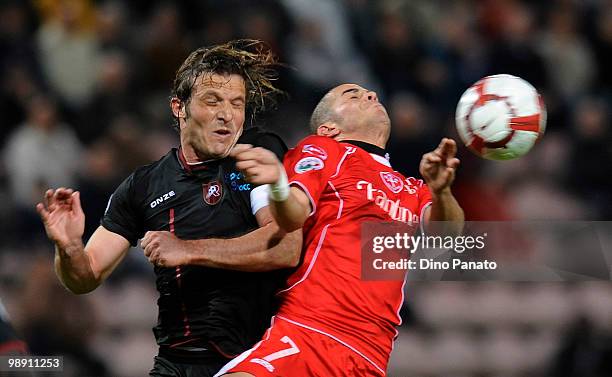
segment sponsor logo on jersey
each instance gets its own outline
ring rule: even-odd
[[[204,201],[209,205],[215,205],[221,200],[222,196],[222,185],[216,180],[202,185],[202,189],[203,197]]]
[[[301,174],[310,171],[315,170],[319,170],[323,169],[324,165],[323,161],[317,157],[305,157],[300,160],[296,164],[294,169],[296,173]]]
[[[242,172],[233,171],[224,175],[225,181],[230,187],[234,191],[249,191],[253,188],[251,184],[244,181],[244,176]]]
[[[392,172],[380,172],[380,176],[383,182],[392,192],[396,194],[402,191],[403,187],[402,178],[398,175]]]
[[[373,202],[383,210],[388,213],[392,220],[403,222],[412,225],[419,223],[419,217],[409,209],[400,205],[400,199],[394,200],[389,199],[385,191],[374,187],[372,183],[362,180],[356,183],[356,188],[359,190],[365,190],[367,199]]]
[[[157,198],[153,201],[150,203],[150,207],[153,208],[154,208],[160,204],[170,199],[176,195],[174,191],[173,190]],[[109,201],[109,206],[110,204],[110,199]],[[108,210],[108,205],[107,208]]]
[[[328,156],[326,151],[321,147],[316,145],[311,144],[307,144],[303,146],[302,151],[304,153],[312,154],[313,155],[323,160],[326,160]]]
[[[423,186],[424,182],[422,179],[418,179],[413,177],[409,177],[405,179],[405,185],[404,189],[411,194],[416,194],[419,189]]]

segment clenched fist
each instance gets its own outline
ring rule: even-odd
[[[141,246],[150,262],[161,267],[174,267],[187,264],[189,263],[189,258],[187,245],[187,241],[180,239],[170,232],[166,231],[147,231],[141,242]]]
[[[237,160],[236,166],[245,176],[245,178],[248,182],[259,185],[264,184],[271,184],[275,183],[279,180],[281,169],[285,169],[274,153],[264,148],[256,147],[246,144],[237,144],[230,153],[230,156]]]

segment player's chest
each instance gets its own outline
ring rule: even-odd
[[[158,182],[152,186],[145,199],[141,204],[145,230],[169,230],[175,232],[179,237],[192,238],[198,238],[212,235],[221,236],[231,236],[243,233],[245,228],[255,227],[256,222],[250,211],[250,205],[249,196],[251,188],[236,171],[228,171],[227,174],[221,174],[205,179],[196,179],[192,177],[186,177],[169,182]]]
[[[342,201],[342,210],[348,212],[357,212],[371,218],[377,218],[384,222],[392,220],[407,223],[418,223],[418,184],[411,178],[407,178],[389,168],[387,169],[365,165],[357,165],[345,170],[342,174],[330,181],[327,200],[331,201],[335,200]]]

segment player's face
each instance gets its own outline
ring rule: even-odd
[[[181,144],[190,146],[201,160],[216,159],[226,157],[242,133],[245,116],[246,92],[244,79],[240,75],[234,74],[221,75],[217,74],[204,74],[198,78],[192,92],[191,100],[187,106],[183,122],[181,118]]]
[[[390,120],[385,108],[378,100],[377,94],[358,85],[354,84],[343,84],[333,89],[332,93],[335,99],[334,104],[334,109],[343,121],[343,125],[347,130],[369,132],[369,131],[378,132],[380,131],[387,132],[387,137],[390,124]]]

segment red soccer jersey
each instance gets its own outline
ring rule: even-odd
[[[284,162],[290,184],[300,186],[310,199],[313,210],[303,227],[304,235],[303,263],[288,280],[288,287],[279,293],[282,300],[278,316],[301,326],[321,333],[335,339],[359,354],[382,371],[386,369],[394,338],[397,334],[396,328],[401,322],[399,311],[404,298],[402,281],[365,281],[361,279],[361,224],[365,221],[389,222],[394,220],[416,225],[420,222],[425,208],[431,201],[429,190],[422,180],[407,178],[393,170],[386,159],[347,142],[338,142],[327,137],[311,136],[301,141],[298,146],[287,153]]]

